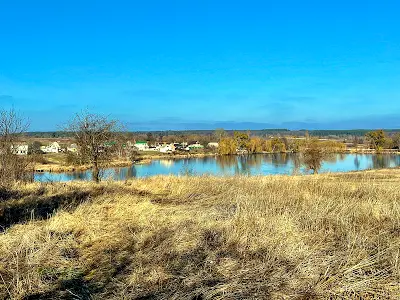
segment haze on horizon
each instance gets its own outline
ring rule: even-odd
[[[54,131],[76,112],[88,108],[98,113],[107,114],[128,124],[130,130],[171,130],[224,128],[229,129],[259,129],[266,128],[313,129],[400,128],[400,21],[398,17],[400,2],[396,1],[300,1],[208,1],[119,1],[29,1],[16,0],[0,3],[0,108],[14,107],[31,121],[31,131]]]

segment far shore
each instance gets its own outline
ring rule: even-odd
[[[139,156],[137,160],[132,161],[126,160],[118,160],[110,162],[101,167],[109,168],[113,168],[128,167],[133,165],[150,164],[153,160],[166,159],[174,159],[197,158],[217,156],[221,155],[217,153],[180,153],[176,154],[146,153]],[[50,164],[38,164],[34,166],[34,171],[38,173],[46,172],[57,173],[62,173],[79,172],[86,171],[92,169],[92,165],[82,165],[78,166],[66,165],[52,163]],[[395,154],[400,155],[399,150],[387,150],[377,151],[373,149],[347,149],[336,154]],[[260,153],[254,153],[257,154],[279,154],[275,152],[262,152]],[[293,153],[291,152],[281,152],[284,153]],[[238,153],[237,155],[242,155]]]

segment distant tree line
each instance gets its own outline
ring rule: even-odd
[[[318,137],[324,137],[335,136],[339,137],[354,136],[362,137],[374,130],[368,129],[342,130],[299,130],[277,129],[270,129],[254,130],[248,129],[250,130],[224,130],[228,135],[232,135],[236,132],[248,132],[254,136],[277,135],[305,136],[307,133],[311,136]],[[151,134],[154,136],[164,135],[162,136],[197,135],[213,135],[215,130],[166,130],[164,131],[129,131],[127,132],[133,135],[142,135]],[[27,132],[26,135],[30,137],[45,138],[66,138],[74,136],[72,132],[64,131],[38,131],[36,132]],[[389,135],[396,133],[400,133],[400,129],[383,129],[384,132]]]

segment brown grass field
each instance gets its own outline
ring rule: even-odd
[[[0,299],[303,299],[400,299],[400,170],[381,170],[383,171],[309,176],[219,177],[156,177],[121,182],[50,184],[17,185],[13,188],[0,190],[0,225],[4,229],[0,236]]]

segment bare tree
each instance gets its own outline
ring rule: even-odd
[[[102,166],[111,160],[113,155],[112,143],[116,134],[120,129],[119,123],[115,120],[109,120],[108,117],[87,112],[83,112],[75,115],[72,121],[67,125],[66,130],[73,133],[77,145],[79,150],[79,154],[82,158],[82,160],[92,164],[93,179],[96,183],[100,181],[100,171]]]
[[[16,145],[22,134],[29,128],[29,125],[13,108],[9,110],[0,110],[0,145],[1,149],[7,148],[7,151],[11,151],[12,147]]]
[[[217,128],[216,130],[215,128],[214,135],[217,139],[218,141],[227,136],[227,135],[226,131],[222,128]]]
[[[13,109],[7,110],[0,110],[0,185],[6,185],[18,180],[25,180],[27,175],[26,171],[29,164],[28,160],[17,156],[16,151],[17,151],[21,136],[25,133],[29,126],[27,122]]]

